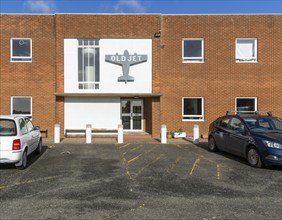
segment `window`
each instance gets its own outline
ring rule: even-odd
[[[99,60],[100,55],[99,40],[97,39],[79,39],[78,42],[78,88],[84,90],[88,89],[95,90],[99,89],[100,73],[100,58]]]
[[[32,60],[32,40],[28,38],[20,38],[22,39],[16,38],[12,38],[10,42],[11,54],[11,61],[18,62],[31,62]]]
[[[22,115],[32,117],[32,98],[30,97],[12,97],[11,100],[11,114]]]
[[[246,39],[238,38],[240,39],[236,39],[236,62],[253,62],[257,61],[257,40],[255,39]]]
[[[32,123],[28,118],[25,118],[26,125],[29,133],[30,132],[34,129],[34,127]]]
[[[17,133],[16,125],[14,121],[15,120],[5,119],[0,119],[0,136],[15,136]]]
[[[182,112],[182,118],[185,122],[186,121],[192,120],[190,121],[197,120],[204,120],[204,99],[201,97],[183,97],[182,102],[183,109]]]
[[[25,121],[22,119],[20,119],[19,122],[21,133],[24,134],[28,133],[28,131]]]
[[[230,117],[225,117],[227,118],[223,118],[219,121],[218,121],[217,125],[224,128],[227,128],[230,120]]]
[[[255,113],[257,110],[257,98],[255,97],[237,97],[236,100],[236,113]]]
[[[182,56],[183,62],[204,62],[204,40],[202,39],[183,39],[182,52],[183,52]]]
[[[245,128],[242,122],[242,121],[237,118],[235,118],[235,117],[231,119],[230,125],[230,129],[236,131],[244,131]]]

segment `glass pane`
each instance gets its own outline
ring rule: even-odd
[[[184,115],[202,115],[202,100],[201,98],[197,98],[193,99],[195,98],[190,99],[186,98],[185,100],[184,98]]]
[[[252,111],[251,112],[255,111],[255,99],[247,99],[241,98],[243,99],[237,99],[237,104],[236,109],[237,107],[237,112],[248,112]]]
[[[142,110],[141,106],[133,106],[133,113],[137,113],[141,114],[142,112]]]
[[[0,136],[11,136],[16,135],[16,126],[14,121],[12,120],[0,119]]]
[[[202,40],[185,40],[184,43],[184,57],[202,57]]]
[[[19,124],[20,122],[20,127],[22,134],[28,133],[27,132],[27,128],[25,123],[23,119],[20,119]]]
[[[142,117],[140,116],[133,116],[133,129],[140,130],[141,130],[141,121]]]
[[[31,98],[13,98],[13,105],[12,114],[23,114],[30,115],[31,113]]]
[[[23,57],[30,57],[31,55],[30,44],[30,40],[28,39],[14,39],[12,43],[13,46],[12,50],[12,54],[13,52],[12,56]]]
[[[95,82],[99,82],[100,80],[99,68],[100,64],[99,61],[101,60],[99,59],[100,53],[99,48],[95,48]]]
[[[254,40],[249,40],[243,39],[241,40],[237,40],[236,56],[238,57],[247,58],[255,57],[255,44]]]
[[[83,52],[82,54],[83,49],[82,48],[78,48],[78,80],[79,82],[83,82]]]
[[[123,129],[130,129],[130,116],[122,116],[122,119]]]
[[[121,104],[122,106],[122,113],[131,113],[130,108],[130,101],[126,100],[122,100]]]

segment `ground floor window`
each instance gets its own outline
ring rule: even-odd
[[[236,97],[236,113],[255,113],[257,110],[257,98],[255,97]]]
[[[204,120],[204,98],[202,97],[183,97],[182,100],[182,120],[184,121],[203,120]]]
[[[32,97],[14,96],[15,97],[11,97],[11,114],[18,115],[22,115],[30,117],[32,117]]]

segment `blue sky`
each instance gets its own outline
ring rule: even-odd
[[[173,14],[274,14],[282,14],[282,0],[0,0],[0,13],[35,13],[39,14],[44,13],[44,14],[65,13],[150,13]]]

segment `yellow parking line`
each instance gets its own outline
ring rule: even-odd
[[[129,143],[125,145],[118,148],[121,149],[126,147],[131,144]]]
[[[10,187],[22,185],[35,183],[41,181],[51,180],[52,179],[61,177],[63,175],[58,175],[56,176],[52,176],[40,178],[35,180],[31,180],[22,182],[15,183],[10,185],[4,186],[0,186],[0,190],[3,189]]]
[[[163,154],[161,154],[151,162],[149,163],[145,166],[138,172],[136,176],[137,176],[142,172],[148,167],[162,158],[166,156]]]
[[[182,156],[178,156],[180,157],[177,157],[175,161],[174,160],[174,164],[173,162],[169,167],[169,169],[167,169],[167,173],[168,172],[172,171],[182,158]]]
[[[221,175],[220,171],[221,165],[219,164],[217,164],[217,179],[220,179]]]
[[[158,147],[158,145],[154,147],[149,150],[144,152],[145,153],[142,153],[128,161],[128,163],[131,163],[137,160],[142,156],[144,156],[152,151],[156,148]]]
[[[199,158],[197,159],[196,159],[190,172],[190,174],[191,176],[198,165],[200,161],[200,158]]]

